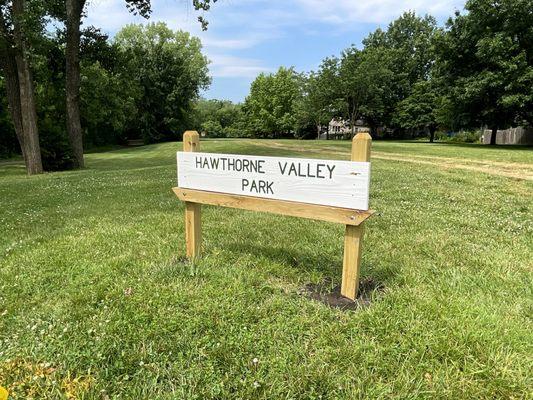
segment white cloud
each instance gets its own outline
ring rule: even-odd
[[[164,21],[171,29],[182,29],[190,32],[201,39],[204,46],[204,52],[211,61],[210,70],[214,77],[232,77],[251,78],[262,72],[270,72],[286,59],[288,63],[294,62],[289,54],[284,55],[277,54],[275,59],[265,52],[269,47],[268,42],[283,46],[281,39],[290,41],[292,35],[296,33],[301,40],[309,40],[322,34],[335,35],[341,43],[354,32],[360,32],[375,24],[386,25],[405,11],[414,10],[419,14],[430,13],[441,20],[453,13],[454,9],[461,8],[465,0],[220,0],[213,4],[211,10],[204,15],[209,22],[208,32],[203,32],[196,17],[203,14],[193,9],[192,0],[152,0],[152,8],[153,12],[149,21]],[[145,19],[128,12],[124,0],[90,0],[85,25],[93,24],[112,35],[127,23],[147,23]],[[317,54],[317,60],[323,57],[323,54]]]
[[[219,54],[209,56],[211,61],[210,68],[210,71],[213,77],[233,77],[252,78],[262,72],[269,72],[273,71],[273,68],[262,65],[260,60]]]
[[[306,16],[315,20],[332,24],[371,23],[382,24],[387,23],[398,17],[405,11],[414,10],[419,14],[423,14],[428,13],[437,17],[441,17],[451,15],[455,9],[460,8],[464,4],[464,0],[366,0],[362,1],[358,0],[338,0],[334,1],[314,0],[295,0],[299,5]]]

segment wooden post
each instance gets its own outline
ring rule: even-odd
[[[201,204],[190,202],[185,202],[185,226],[186,248],[186,252],[187,258],[192,259],[200,255],[201,243]],[[199,151],[200,145],[198,132],[194,131],[186,131],[183,136],[183,152],[194,152]]]
[[[362,241],[364,230],[363,223],[356,226],[350,225],[346,225],[345,231],[343,265],[341,289],[341,295],[351,299],[355,300],[357,296],[359,281],[359,272],[362,249]],[[371,140],[371,136],[365,132],[360,132],[353,138],[352,145],[351,160],[355,161],[370,162]]]

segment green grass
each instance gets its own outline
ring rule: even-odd
[[[10,399],[80,398],[85,399],[264,399],[449,398],[531,398],[533,358],[533,264],[533,181],[453,168],[409,162],[407,158],[419,155],[473,159],[482,162],[514,162],[533,166],[533,151],[526,149],[493,149],[480,146],[434,145],[419,143],[375,142],[374,151],[404,154],[406,161],[373,159],[371,205],[380,212],[367,223],[362,264],[362,279],[371,278],[386,288],[373,294],[371,305],[351,312],[334,309],[300,294],[305,284],[329,281],[338,285],[341,277],[343,226],[328,223],[212,207],[203,207],[203,257],[192,265],[184,261],[184,207],[170,191],[176,180],[175,153],[182,145],[171,143],[86,155],[88,169],[26,177],[19,161],[0,163],[0,385],[10,389]],[[349,142],[215,140],[202,143],[204,151],[328,158],[347,158]]]

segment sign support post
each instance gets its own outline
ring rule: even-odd
[[[194,259],[200,255],[201,243],[201,204],[192,202],[185,201],[185,226],[186,248],[186,254],[188,259]],[[183,150],[186,152],[196,152],[200,150],[199,134],[195,131],[186,131],[183,136]]]
[[[186,254],[188,259],[194,259],[200,256],[201,246],[201,205],[205,204],[286,215],[340,223],[345,226],[341,295],[353,300],[357,297],[364,230],[363,223],[375,212],[368,209],[370,169],[371,136],[365,132],[359,133],[352,139],[351,161],[304,159],[292,159],[277,157],[242,156],[228,154],[200,153],[199,134],[195,131],[186,131],[183,136],[183,152],[178,152],[178,187],[172,189],[178,198],[185,202],[185,224]],[[302,185],[302,178],[310,181]],[[243,195],[251,192],[256,195]],[[198,152],[193,156],[190,152]],[[306,201],[311,198],[315,201]]]
[[[355,300],[357,296],[359,281],[359,274],[362,249],[362,240],[364,232],[364,228],[363,223],[356,225],[346,225],[344,240],[344,251],[341,290],[341,294],[346,297]],[[351,161],[370,162],[371,140],[371,136],[365,132],[361,132],[356,135],[352,142]]]

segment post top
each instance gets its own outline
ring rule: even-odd
[[[367,132],[359,132],[354,136],[353,141],[366,140],[372,140],[372,139],[371,135]]]
[[[183,137],[192,137],[199,136],[198,132],[194,130],[188,130],[184,132]]]

